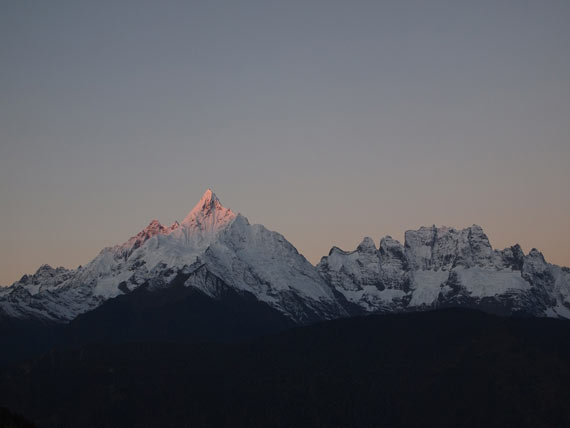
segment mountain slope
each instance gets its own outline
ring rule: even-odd
[[[204,265],[189,273],[181,273],[166,286],[152,288],[147,282],[131,292],[106,301],[96,308],[80,315],[68,323],[12,318],[4,319],[0,324],[0,366],[5,366],[32,358],[53,348],[98,343],[121,343],[154,341],[184,343],[227,342],[256,337],[290,328],[296,325],[292,319],[270,305],[259,301],[252,293],[229,286]]]
[[[271,333],[293,327],[295,323],[281,312],[275,309],[268,304],[260,302],[252,293],[234,289],[210,272],[205,265],[189,274],[181,274],[166,287],[150,290],[145,284],[130,293],[111,299],[92,311],[80,315],[61,330],[61,342],[67,345],[74,345],[90,343],[111,343],[160,341],[167,342],[194,343],[220,341],[233,341]]]
[[[73,270],[43,266],[33,276],[25,276],[10,287],[0,290],[0,317],[68,322],[79,315],[93,310],[111,298],[130,293],[143,284],[151,290],[167,286],[181,275],[187,275],[204,265],[230,287],[253,294],[259,301],[270,305],[296,322],[306,322],[343,316],[346,312],[327,283],[320,277],[313,267],[283,236],[260,225],[250,225],[246,218],[224,207],[212,191],[208,189],[182,222],[166,227],[154,220],[143,230],[123,244],[104,249],[97,257],[84,267]],[[190,282],[186,286],[196,286]]]

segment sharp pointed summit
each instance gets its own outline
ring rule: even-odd
[[[200,200],[193,209],[192,211],[198,210],[202,210],[217,207],[215,206],[222,207],[220,200],[209,187],[202,196]]]
[[[209,187],[204,193],[199,201],[193,208],[188,215],[187,218],[192,214],[195,214],[200,212],[204,213],[216,209],[224,209],[224,208],[219,199]]]
[[[208,188],[199,201],[181,223],[183,227],[194,229],[198,228],[203,230],[212,231],[218,230],[231,222],[237,216],[229,209],[224,207],[221,203],[219,199],[212,190]]]

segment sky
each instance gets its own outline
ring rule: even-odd
[[[124,242],[156,218],[164,224],[183,219],[207,188],[212,188],[225,206],[283,234],[314,264],[335,245],[349,251],[366,236],[378,241],[387,234],[402,241],[405,230],[436,224],[460,228],[479,223],[496,249],[520,243],[526,252],[536,246],[551,263],[570,266],[570,11],[569,1],[403,1],[269,1],[51,1],[3,0],[0,9],[0,284],[7,285],[44,264],[73,268],[88,262],[104,247]]]

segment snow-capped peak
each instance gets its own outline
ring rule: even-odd
[[[358,246],[356,251],[361,252],[376,252],[377,250],[376,246],[372,238],[371,238],[367,236],[363,238],[363,240]]]
[[[198,229],[203,231],[214,232],[224,227],[232,221],[237,216],[231,210],[223,206],[217,196],[213,193],[211,189],[207,189],[200,200],[181,223],[182,227],[190,229]]]
[[[202,213],[206,213],[216,209],[222,209],[224,208],[221,203],[218,197],[213,193],[211,189],[207,189],[199,201],[194,207],[191,211],[186,218],[187,219],[193,214]]]

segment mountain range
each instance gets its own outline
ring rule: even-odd
[[[387,236],[377,243],[365,237],[353,252],[334,248],[314,267],[284,236],[227,209],[209,189],[183,220],[166,227],[156,220],[126,242],[103,250],[92,261],[73,270],[43,266],[0,292],[0,418],[18,426],[59,427],[267,427],[487,426],[548,427],[568,426],[567,395],[570,378],[570,269],[547,263],[535,248],[526,255],[518,245],[495,251],[481,228],[475,225],[462,230],[434,226],[406,232],[403,244]]]
[[[547,263],[541,253],[534,248],[526,255],[518,244],[503,250],[493,249],[482,228],[475,225],[461,230],[445,227],[424,227],[406,232],[404,245],[388,236],[381,239],[378,246],[367,236],[354,251],[347,252],[335,247],[315,267],[282,235],[257,224],[251,225],[247,218],[225,207],[209,188],[182,222],[166,226],[155,220],[125,243],[104,249],[88,264],[72,270],[42,265],[34,275],[25,275],[11,286],[0,288],[0,320],[25,320],[59,324],[66,324],[116,298],[147,293],[157,295],[177,287],[200,294],[202,298],[220,302],[230,293],[276,311],[295,325],[362,314],[407,312],[453,307],[474,308],[499,315],[523,315],[541,317],[570,318],[570,269]]]

